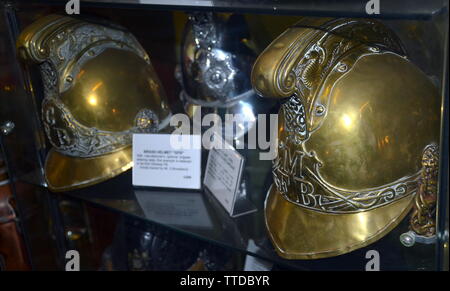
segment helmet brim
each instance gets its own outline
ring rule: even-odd
[[[45,176],[48,187],[51,191],[58,192],[74,190],[80,188],[90,186],[99,183],[116,176],[128,170],[133,166],[132,153],[132,147],[129,146],[118,151],[100,156],[89,158],[70,157],[62,154],[53,149],[48,153],[45,165]]]
[[[331,257],[341,255],[366,246],[380,239],[397,226],[411,209],[415,195],[409,195],[390,204],[367,211],[345,214],[337,214],[315,211],[298,206],[288,201],[277,190],[273,184],[269,189],[265,204],[265,221],[269,236],[275,247],[276,252],[282,257],[288,259],[315,259]]]

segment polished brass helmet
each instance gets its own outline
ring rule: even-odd
[[[21,34],[17,42],[18,55],[25,61],[38,65],[41,73],[45,97],[42,103],[42,120],[46,134],[53,148],[48,154],[45,165],[45,174],[49,189],[55,191],[63,191],[95,184],[117,175],[132,167],[131,138],[133,133],[156,132],[167,125],[170,114],[163,89],[146,53],[135,38],[121,27],[91,22],[86,22],[78,19],[56,15],[49,15],[28,26]]]
[[[289,259],[314,259],[340,255],[365,246],[381,238],[396,226],[413,207],[419,208],[424,205],[422,197],[436,195],[434,186],[425,194],[426,185],[436,185],[436,175],[430,175],[437,167],[440,111],[438,93],[429,79],[406,58],[401,44],[393,32],[379,22],[361,19],[320,19],[306,18],[284,32],[267,47],[257,60],[252,70],[252,83],[255,90],[263,97],[286,98],[279,112],[279,124],[277,144],[277,156],[273,163],[274,182],[266,199],[265,218],[270,237],[279,255]],[[434,227],[431,215],[422,215],[420,223],[432,233]]]

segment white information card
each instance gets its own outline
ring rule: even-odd
[[[188,135],[182,136],[184,145],[193,145],[181,147],[173,144],[173,134],[133,134],[133,158],[134,164],[132,172],[132,183],[136,186],[146,186],[191,189],[201,189],[201,150],[199,146],[201,142],[201,135]]]
[[[213,148],[209,151],[204,180],[204,184],[223,206],[231,216],[234,216],[235,201],[238,193],[244,162],[244,158],[230,145],[223,141],[224,145],[225,145],[223,149],[217,149]]]

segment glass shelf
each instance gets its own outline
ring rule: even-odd
[[[276,254],[268,238],[264,223],[264,214],[262,204],[265,194],[264,192],[259,193],[260,201],[254,201],[259,211],[254,213],[235,218],[231,218],[213,196],[207,191],[170,190],[161,188],[137,187],[131,186],[131,172],[127,172],[109,181],[84,189],[62,193],[62,195],[89,203],[173,230],[183,234],[267,260],[283,268],[299,270],[364,270],[367,260],[365,256],[368,250],[377,250],[380,254],[382,270],[435,270],[435,245],[425,245],[417,244],[409,248],[404,247],[400,242],[399,238],[400,234],[408,230],[408,219],[404,220],[401,224],[384,238],[373,244],[345,255],[327,259],[313,260],[284,260]],[[261,248],[257,253],[249,252],[246,247],[250,238]]]
[[[387,18],[416,19],[428,19],[446,10],[446,1],[442,0],[414,1],[407,0],[399,1],[381,1],[380,6],[380,14],[367,15],[365,7],[368,1],[354,0],[343,0],[339,1],[321,0],[304,0],[300,1],[294,0],[242,0],[238,1],[232,0],[82,0],[81,5],[107,6],[126,7],[135,6],[139,5],[142,8],[147,8],[177,10],[210,10],[226,12],[239,11],[242,13],[263,13],[291,15],[343,17],[360,17]],[[40,1],[40,4],[66,4],[67,1],[57,0]]]

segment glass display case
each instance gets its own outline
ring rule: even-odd
[[[448,270],[448,1],[325,1],[252,1],[204,0],[156,1],[150,0],[28,1],[0,0],[0,136],[30,267],[36,270],[64,270],[70,249],[80,252],[80,270],[255,270],[248,262],[255,259],[267,270],[366,270],[374,252],[379,256],[379,270]],[[233,218],[207,186],[197,190],[133,186],[132,134],[171,134],[178,126],[169,120],[181,113],[195,124],[195,116],[211,114],[224,119],[231,114],[244,116],[231,132],[221,132],[245,161],[237,190],[256,210]],[[201,148],[201,178],[205,178],[210,149]],[[266,153],[273,138],[277,155],[263,160],[260,153]],[[264,136],[265,144],[252,145],[251,137]],[[272,127],[270,116],[276,116],[278,124]],[[209,131],[204,122],[200,134]]]

